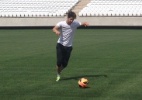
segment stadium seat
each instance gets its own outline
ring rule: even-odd
[[[67,0],[69,1],[65,0],[0,0],[0,12],[1,12],[0,16],[2,17],[64,17],[64,15],[76,5],[79,0]],[[13,15],[11,16],[12,15],[9,16],[9,13]]]
[[[142,16],[142,0],[92,0],[78,13],[80,17],[81,16],[94,16],[92,15],[97,16],[123,16],[121,17],[130,16]]]

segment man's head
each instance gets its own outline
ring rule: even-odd
[[[74,12],[70,11],[69,11],[67,15],[67,24],[71,25],[70,24],[74,21],[75,18],[76,20],[76,14]]]

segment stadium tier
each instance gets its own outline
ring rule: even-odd
[[[121,17],[126,16],[142,16],[142,0],[90,0],[90,2],[79,12],[79,16],[123,16]]]
[[[64,17],[64,16],[68,11],[74,7],[79,0],[0,0],[0,17]]]

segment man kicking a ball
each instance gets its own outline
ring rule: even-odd
[[[89,25],[87,22],[82,22],[82,23],[75,20],[76,18],[76,14],[74,12],[70,11],[69,11],[67,15],[67,17],[66,21],[61,21],[56,24],[53,29],[53,31],[57,36],[58,34],[59,38],[57,42],[56,48],[57,58],[57,65],[56,63],[57,69],[57,77],[56,81],[59,81],[60,79],[60,74],[63,69],[68,65],[68,63],[72,49],[72,44],[75,32],[75,31],[77,28],[77,27],[81,26],[85,26],[85,27]]]

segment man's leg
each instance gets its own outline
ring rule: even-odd
[[[63,69],[67,67],[70,56],[72,49],[72,47],[67,47],[65,51],[64,50],[62,57],[63,55],[62,59],[62,63],[61,67],[58,67],[57,65],[57,72],[58,72],[57,76],[57,80],[55,81],[59,81],[60,79],[60,74]]]
[[[57,73],[57,77],[56,81],[59,81],[60,80],[60,76],[61,72],[63,69],[62,65],[63,59],[63,46],[61,44],[57,44],[56,48],[57,56],[57,63],[56,67]]]

